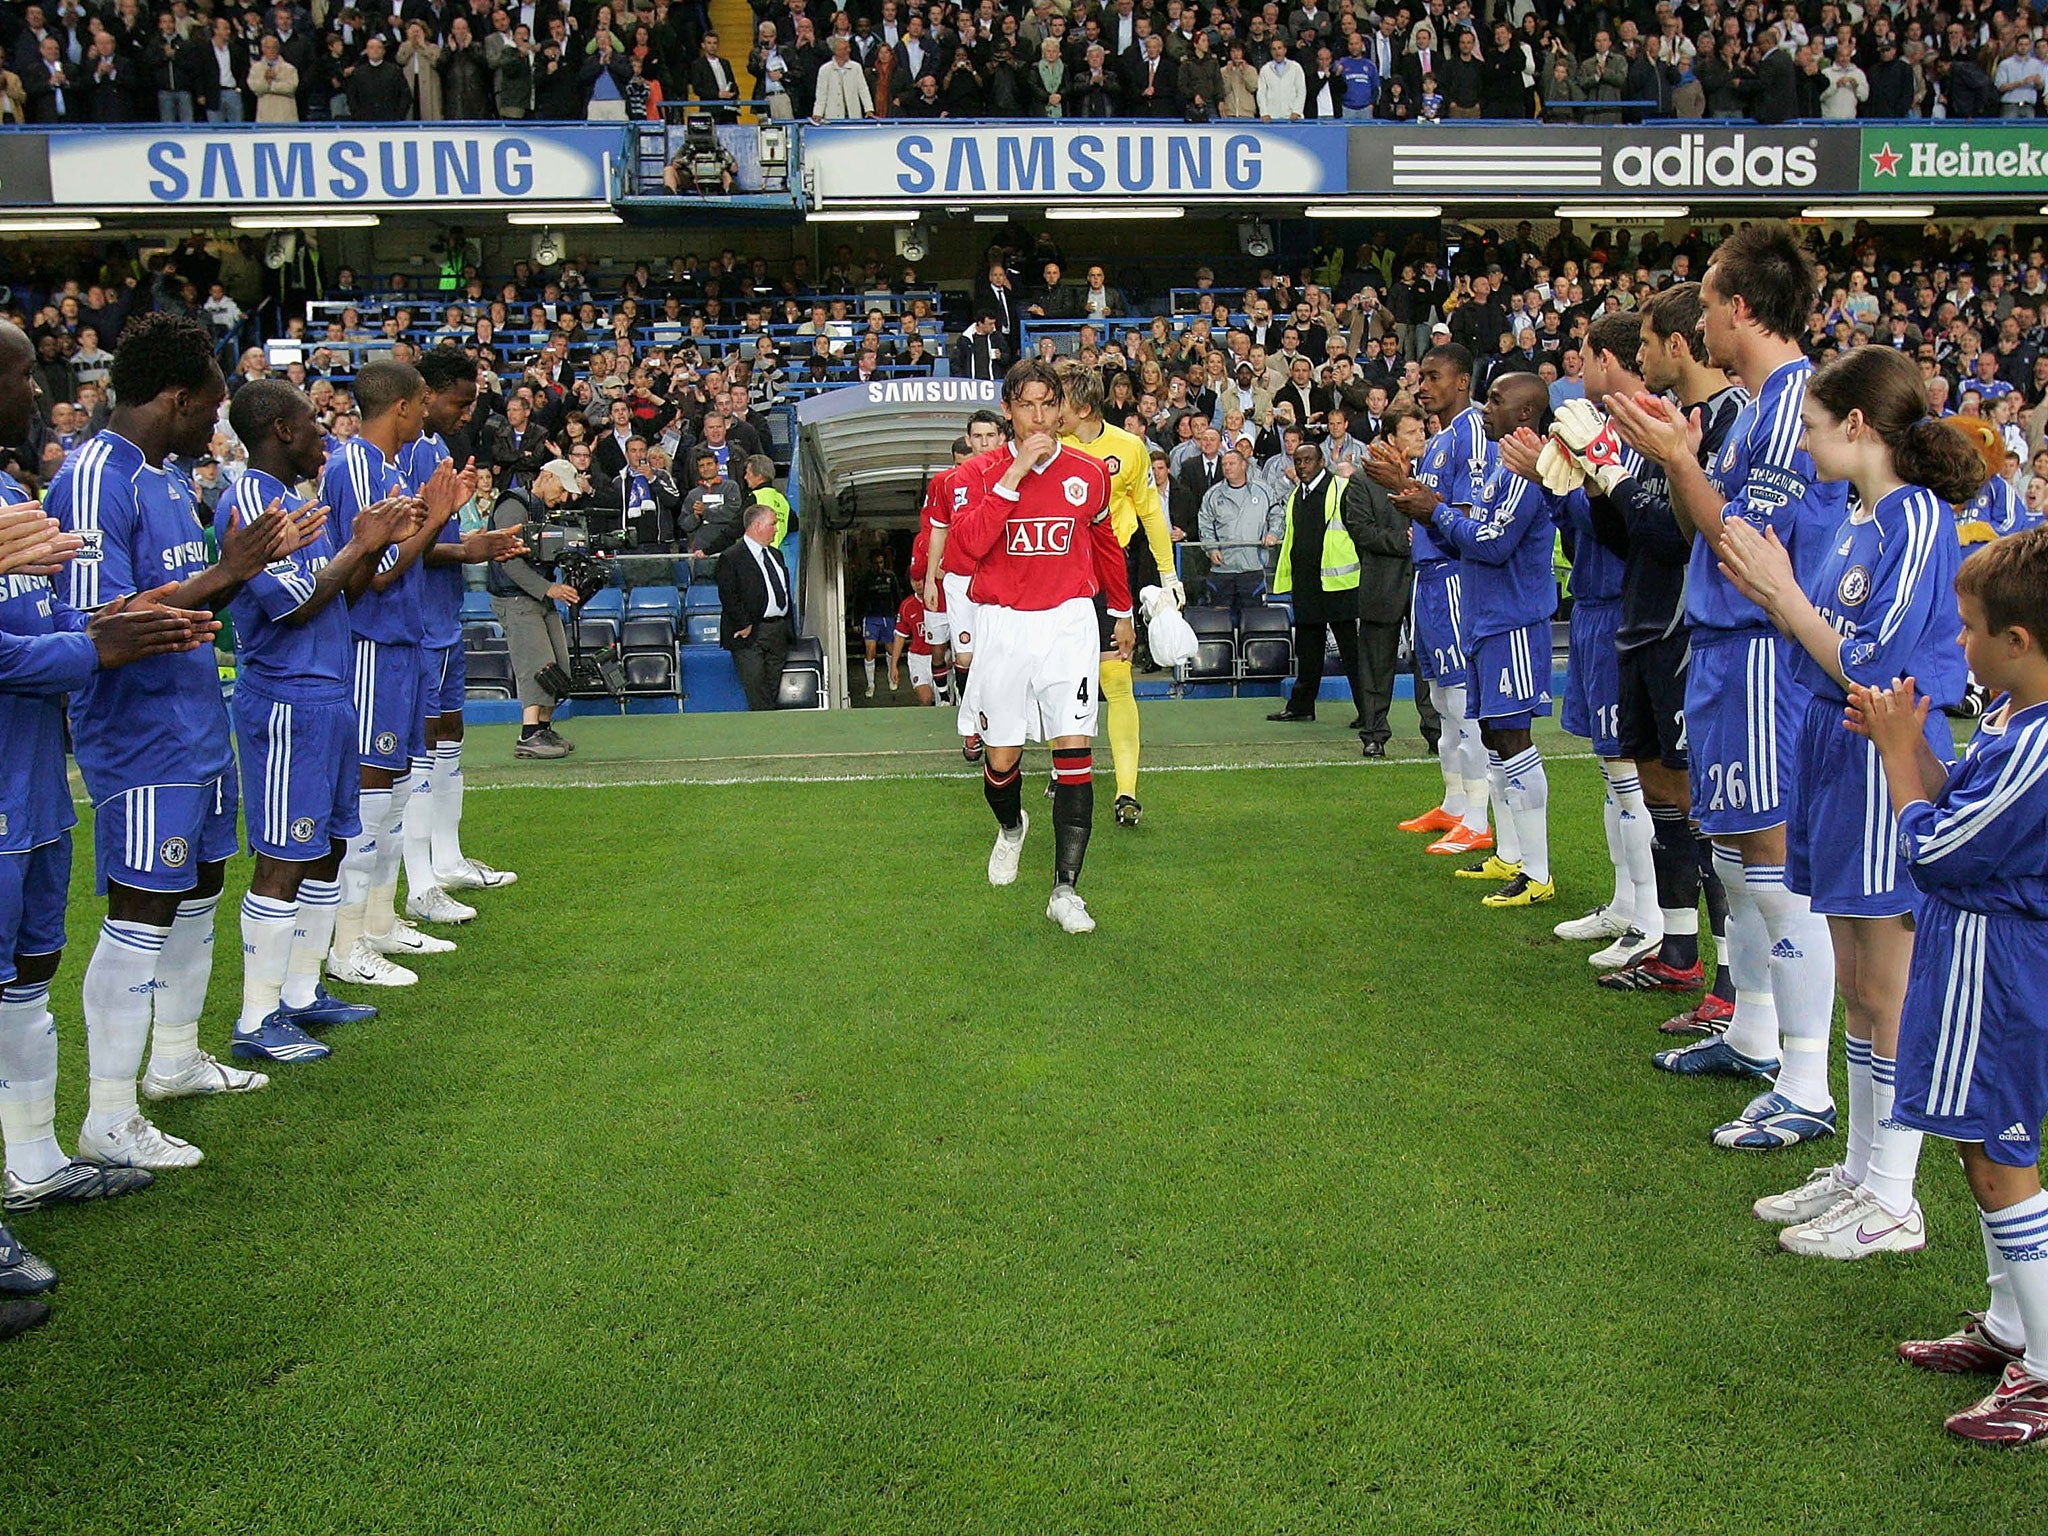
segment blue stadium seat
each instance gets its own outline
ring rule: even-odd
[[[502,650],[507,648],[507,642],[501,626],[494,622],[471,622],[464,624],[462,629],[463,645],[468,650]]]
[[[1293,672],[1293,652],[1290,615],[1281,608],[1261,605],[1242,609],[1239,627],[1239,676],[1246,680],[1264,680],[1290,677]]]
[[[719,642],[720,616],[717,612],[705,613],[692,613],[686,617],[686,643],[694,645],[715,645]]]
[[[460,614],[462,622],[496,621],[489,593],[472,589],[465,589],[462,598]]]
[[[628,617],[648,617],[659,616],[668,618],[673,624],[681,618],[681,597],[676,587],[667,585],[635,587],[628,595],[625,612]]]
[[[700,585],[689,587],[683,596],[684,612],[689,615],[709,613],[715,615],[720,612],[721,606],[719,595],[715,585]]]
[[[674,632],[663,618],[640,618],[627,620],[622,633],[621,642],[628,692],[636,695],[671,696],[677,692],[678,662]]]
[[[608,587],[594,594],[583,606],[583,613],[586,618],[603,618],[616,620],[622,618],[624,613],[624,595],[618,588]]]
[[[1187,676],[1190,681],[1233,681],[1236,673],[1236,649],[1235,632],[1230,609],[1213,607],[1188,607],[1184,615],[1198,642],[1198,657],[1188,666]]]

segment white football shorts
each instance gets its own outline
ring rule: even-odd
[[[963,713],[971,713],[974,727],[986,746],[1021,747],[1028,741],[1049,741],[1068,736],[1093,736],[1097,718],[1100,645],[1095,607],[1090,598],[1074,598],[1051,610],[1021,610],[990,606],[980,608],[976,617],[981,629]]]

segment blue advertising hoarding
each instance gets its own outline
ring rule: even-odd
[[[621,126],[450,123],[427,125],[268,125],[240,128],[174,126],[24,135],[47,146],[47,203],[72,208],[145,209],[193,206],[312,205],[375,208],[477,204],[609,202],[613,161],[623,143]]]
[[[950,124],[926,120],[912,125],[848,122],[806,126],[801,149],[810,196],[818,203],[914,200],[972,203],[1082,199],[1233,200],[1339,194],[1346,189],[1349,170],[1344,136],[1312,125],[1239,123],[1183,124],[1093,121]]]

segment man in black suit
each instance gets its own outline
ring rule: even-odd
[[[776,514],[772,508],[756,502],[747,508],[744,536],[720,555],[716,579],[721,601],[720,644],[731,653],[750,710],[773,710],[778,707],[780,682],[790,643],[790,582],[780,551],[773,543]]]
[[[1146,36],[1143,56],[1126,62],[1124,99],[1129,109],[1139,117],[1178,118],[1181,114],[1177,80],[1178,65],[1164,52],[1164,38],[1156,33]]]
[[[1005,341],[1005,355],[1014,357],[1018,354],[1023,316],[1022,301],[1006,267],[999,261],[991,261],[986,278],[977,287],[975,295],[975,313],[991,312],[997,317],[997,334]]]
[[[716,32],[706,32],[701,40],[699,56],[690,62],[687,77],[690,92],[698,101],[710,105],[717,121],[732,122],[737,120],[738,89],[732,66],[719,56],[719,40]]]

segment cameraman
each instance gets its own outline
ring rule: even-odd
[[[581,601],[576,588],[551,580],[552,564],[534,557],[493,562],[486,569],[493,610],[506,635],[522,714],[521,737],[514,750],[518,758],[561,759],[575,748],[552,730],[551,721],[558,698],[566,695],[571,660],[557,601],[573,605]],[[530,544],[537,552],[542,547],[536,531],[548,522],[548,512],[583,494],[582,479],[573,464],[558,458],[543,463],[529,487],[505,489],[492,508],[491,526],[503,529],[523,524]],[[561,692],[549,686],[549,681],[560,682]]]

